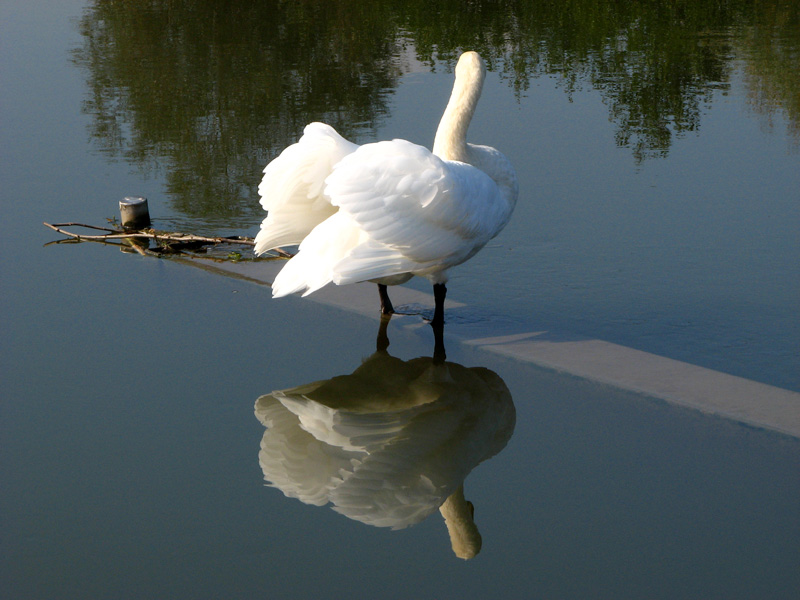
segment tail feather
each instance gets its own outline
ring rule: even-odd
[[[272,296],[277,298],[300,292],[305,296],[319,289],[332,281],[330,270],[321,264],[308,254],[299,253],[289,261],[276,277],[272,285]]]
[[[273,283],[273,297],[280,297],[294,293],[301,292],[307,295],[332,282],[334,277],[336,265],[367,237],[349,215],[338,212],[313,229],[300,245],[298,253],[284,266]]]

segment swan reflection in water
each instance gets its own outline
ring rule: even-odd
[[[258,458],[266,481],[288,496],[319,507],[331,502],[333,509],[347,517],[374,526],[400,529],[419,523],[438,509],[443,515],[456,556],[466,559],[473,558],[481,548],[481,537],[474,521],[474,507],[464,496],[463,481],[475,466],[501,451],[511,437],[515,423],[515,410],[508,387],[496,373],[484,368],[468,368],[444,360],[441,345],[435,357],[404,361],[388,355],[387,316],[382,319],[377,350],[352,373],[260,396],[255,405],[256,416],[266,428]]]

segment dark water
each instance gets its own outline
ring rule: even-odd
[[[644,397],[448,344],[448,359],[459,365],[489,369],[509,388],[517,423],[505,447],[466,476],[464,488],[483,540],[480,555],[466,563],[455,557],[440,514],[400,531],[371,527],[266,488],[258,454],[265,428],[253,411],[263,394],[352,373],[375,351],[378,322],[299,298],[271,301],[268,288],[90,244],[42,247],[55,237],[40,222],[74,220],[101,225],[123,195],[145,194],[160,227],[225,234],[254,233],[262,216],[254,193],[263,164],[313,120],[327,120],[357,142],[398,136],[429,145],[451,83],[450,69],[460,47],[479,49],[493,68],[469,139],[499,147],[515,163],[521,180],[521,202],[505,233],[451,277],[451,296],[468,303],[473,314],[590,335],[790,389],[799,389],[797,299],[800,295],[797,9],[794,3],[671,3],[669,10],[578,2],[556,6],[509,2],[371,3],[136,3],[35,1],[0,7],[3,252],[0,590],[8,598],[274,597],[751,598],[795,598],[800,592],[800,448],[796,440],[674,407]],[[390,354],[403,362],[432,354],[430,331],[395,320],[389,325]],[[450,436],[431,424],[445,449],[482,445],[480,435]]]

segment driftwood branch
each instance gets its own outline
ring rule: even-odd
[[[45,226],[61,234],[69,237],[77,241],[93,241],[110,243],[109,240],[128,240],[132,242],[144,239],[152,239],[158,244],[176,245],[179,250],[182,246],[195,246],[224,244],[235,245],[254,246],[255,242],[252,238],[238,236],[230,237],[212,237],[172,232],[157,231],[151,228],[132,231],[102,227],[73,222],[52,224],[44,222]],[[64,229],[66,227],[79,227],[92,230],[108,232],[101,234],[88,234],[78,233]],[[160,254],[131,243],[131,247],[141,254]],[[293,255],[278,247],[274,252],[283,257],[290,257]]]
[[[251,238],[238,237],[210,237],[179,233],[157,232],[152,229],[129,231],[93,226],[79,223],[58,223],[54,224],[42,223],[46,226],[64,235],[78,239],[96,240],[146,238],[179,242],[198,241],[212,243],[223,243],[247,245],[253,246],[254,242]],[[68,231],[62,227],[79,227],[110,232],[102,235],[88,235]]]

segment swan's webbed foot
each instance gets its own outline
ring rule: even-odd
[[[392,304],[390,299],[388,295],[387,286],[384,284],[377,284],[379,293],[380,300],[381,312],[384,315],[390,315],[395,312]]]

